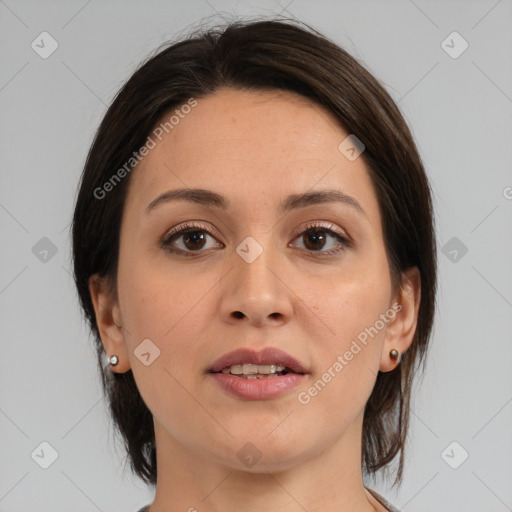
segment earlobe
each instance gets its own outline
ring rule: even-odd
[[[390,322],[386,330],[386,334],[381,356],[380,371],[385,372],[394,370],[398,365],[402,356],[410,346],[414,338],[418,317],[421,294],[421,278],[420,273],[417,267],[411,267],[402,273],[402,286],[392,302],[396,315]]]
[[[89,278],[89,289],[91,298],[95,312],[96,322],[103,346],[110,361],[110,356],[117,356],[117,363],[114,365],[110,365],[111,370],[115,366],[115,373],[123,373],[131,368],[128,356],[126,342],[119,308],[112,285],[107,279],[95,274]]]

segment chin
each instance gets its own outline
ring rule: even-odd
[[[303,443],[293,439],[287,438],[278,438],[272,439],[273,433],[269,437],[267,431],[252,436],[248,429],[246,438],[241,439],[240,437],[235,441],[230,441],[227,456],[228,460],[224,457],[223,463],[233,469],[254,474],[264,474],[270,472],[280,472],[288,470],[302,463],[309,457],[314,455],[315,450],[314,446],[309,447],[305,447]],[[300,437],[304,441],[304,435]],[[316,451],[321,452],[320,447]]]
[[[300,464],[304,459],[303,454],[291,453],[285,458],[279,457],[274,454],[262,453],[261,458],[254,463],[250,464],[241,463],[236,453],[235,460],[230,461],[229,466],[236,470],[253,474],[277,473],[286,471]]]

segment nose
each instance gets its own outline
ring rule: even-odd
[[[221,314],[224,321],[230,323],[245,321],[250,325],[258,327],[283,325],[289,321],[293,313],[293,297],[292,284],[285,271],[285,257],[277,254],[272,254],[273,250],[265,248],[261,254],[253,261],[249,263],[235,251],[233,257],[233,267],[226,277],[221,300]]]

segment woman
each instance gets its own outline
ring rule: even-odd
[[[241,22],[194,34],[159,51],[133,74],[108,109],[89,153],[79,189],[73,223],[74,272],[80,301],[95,337],[103,383],[115,424],[124,439],[133,471],[146,482],[156,486],[155,500],[140,512],[263,510],[383,511],[397,509],[363,483],[363,476],[371,476],[397,458],[396,484],[401,482],[413,376],[424,361],[434,316],[436,284],[435,238],[429,183],[409,129],[394,102],[374,77],[345,51],[309,27],[290,21]]]

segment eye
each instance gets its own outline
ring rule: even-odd
[[[351,245],[350,241],[340,233],[331,229],[333,224],[314,223],[308,225],[306,230],[302,231],[297,238],[303,241],[305,247],[308,252],[317,252],[324,256],[328,256],[340,253],[350,247]],[[328,243],[327,242],[329,238],[333,239],[335,243],[331,243],[332,248],[327,250],[323,250]]]
[[[210,229],[203,225],[197,224],[186,224],[178,227],[167,234],[161,242],[161,247],[162,247],[171,252],[179,253],[188,256],[192,256],[198,252],[206,252],[201,250],[201,249],[205,248],[205,244],[208,237],[213,238],[213,235]],[[180,244],[175,244],[176,240],[180,241]],[[175,246],[181,244],[181,248]]]
[[[200,224],[184,224],[170,231],[160,243],[161,247],[171,252],[181,254],[185,256],[194,256],[195,253],[206,252],[202,249],[209,249],[213,247],[207,247],[207,238],[213,238],[213,233],[207,226]],[[352,245],[350,241],[345,237],[332,229],[332,224],[313,223],[308,225],[306,229],[295,238],[303,240],[306,252],[319,253],[323,256],[328,256],[340,253]],[[333,247],[327,250],[323,250],[328,243],[329,238],[334,241]],[[223,246],[220,242],[216,247]]]

